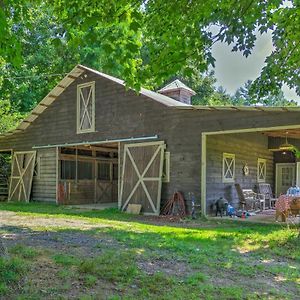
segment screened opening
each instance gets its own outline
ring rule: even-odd
[[[113,164],[113,180],[118,180],[118,164]]]
[[[111,176],[111,170],[110,163],[105,163],[107,162],[103,163],[101,162],[99,163],[98,164],[98,179],[101,180],[110,180]]]
[[[93,166],[92,162],[78,161],[78,180],[92,180],[94,178],[93,173]]]
[[[62,160],[61,163],[61,179],[69,180],[76,179],[76,162],[74,161],[68,161]]]
[[[83,156],[92,156],[93,155],[91,150],[87,150],[79,149],[78,150],[77,154]]]
[[[60,170],[59,187],[58,191],[59,203],[68,204],[87,204],[91,203],[95,204],[108,203],[117,203],[118,199],[118,182],[119,184],[118,171],[118,143],[113,144],[91,145],[81,145],[69,147],[59,148]]]
[[[76,153],[76,149],[74,148],[61,148],[60,152],[63,154],[70,154],[75,155]]]

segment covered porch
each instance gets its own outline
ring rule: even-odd
[[[241,197],[239,194],[239,189],[253,191],[256,193],[261,193],[262,186],[269,186],[271,197],[276,198],[282,194],[286,194],[288,189],[292,186],[300,186],[300,161],[296,156],[293,147],[300,149],[300,125],[298,126],[286,126],[263,128],[233,130],[203,133],[202,138],[202,176],[201,180],[202,194],[202,210],[209,215],[214,214],[214,203],[221,197],[227,200],[230,204],[236,208],[241,208]],[[275,205],[270,201],[266,201],[264,206],[260,209],[268,209]],[[266,219],[270,218],[270,212],[266,214]]]

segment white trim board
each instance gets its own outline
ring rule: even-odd
[[[210,135],[231,134],[236,133],[246,133],[255,132],[272,131],[290,129],[300,129],[300,125],[285,125],[287,126],[282,126],[264,127],[250,128],[240,129],[222,130],[218,131],[204,132],[201,134]]]

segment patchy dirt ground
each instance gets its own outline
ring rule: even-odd
[[[203,296],[206,290],[220,299],[249,299],[243,296],[243,286],[251,294],[256,295],[252,299],[300,299],[300,289],[299,262],[276,255],[257,256],[248,251],[244,251],[243,247],[235,247],[236,257],[222,249],[222,240],[226,241],[227,237],[226,233],[220,234],[219,241],[213,249],[210,243],[207,250],[203,246],[191,247],[188,241],[193,241],[192,233],[197,224],[184,223],[179,219],[136,217],[135,222],[146,223],[163,226],[170,224],[175,227],[184,225],[192,230],[176,237],[176,243],[173,244],[172,237],[165,233],[161,234],[154,247],[151,243],[152,235],[147,239],[147,230],[141,233],[138,228],[133,234],[129,232],[126,240],[110,234],[111,225],[107,222],[93,222],[80,218],[59,218],[48,216],[28,216],[9,211],[0,211],[0,233],[8,250],[20,245],[34,249],[39,253],[31,262],[31,267],[29,272],[22,280],[19,287],[7,294],[0,299],[133,299],[188,299],[190,288],[191,292],[191,299],[207,299],[199,296],[201,289],[194,295],[191,290],[203,283]],[[134,272],[141,272],[140,278],[128,282],[123,280],[123,270],[108,279],[98,271],[89,270],[85,273],[80,271],[82,260],[97,259],[108,252],[112,254],[112,263],[118,270],[118,263],[114,254],[125,255],[125,261],[122,268],[130,267],[130,260],[127,264],[128,253],[133,256],[136,269],[132,274],[126,275],[128,271],[124,270],[124,276],[136,276]],[[203,224],[204,230],[213,231],[219,225],[217,220],[215,224]],[[174,285],[174,297],[165,290],[169,285]],[[162,286],[162,298],[158,289],[160,281]],[[109,266],[103,265],[103,272],[107,272]],[[210,291],[211,286],[221,291]],[[167,280],[176,277],[175,282]],[[176,253],[183,253],[180,258]],[[216,238],[212,235],[211,240]],[[120,263],[124,262],[122,257]],[[168,243],[164,244],[167,239]]]

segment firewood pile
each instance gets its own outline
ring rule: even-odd
[[[163,215],[167,215],[184,217],[186,216],[186,212],[185,201],[183,196],[181,192],[175,192],[172,196],[166,203],[163,207],[161,211],[162,216]]]

